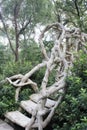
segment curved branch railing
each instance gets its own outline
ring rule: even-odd
[[[71,71],[68,69],[73,65],[74,57],[74,53],[79,51],[81,48],[86,54],[87,52],[86,47],[87,34],[84,33],[80,31],[81,30],[77,28],[71,29],[67,28],[60,23],[52,23],[54,24],[47,25],[42,32],[39,38],[39,43],[43,54],[45,59],[45,61],[41,63],[36,66],[30,71],[27,74],[23,75],[20,74],[12,76],[13,77],[6,78],[9,83],[16,87],[16,94],[15,98],[17,102],[19,94],[19,93],[22,87],[23,87],[26,85],[31,85],[31,86],[36,93],[37,91],[41,95],[38,101],[38,104],[36,109],[34,113],[34,115],[32,115],[31,126],[30,124],[26,126],[26,130],[31,130],[29,129],[38,127],[38,130],[43,130],[44,126],[45,128],[46,126],[51,119],[53,115],[56,108],[61,103],[62,99],[63,96],[65,92],[66,84],[65,80],[67,76],[67,71]],[[62,93],[60,94],[59,95],[55,105],[52,107],[49,113],[49,114],[45,120],[43,118],[43,114],[41,114],[41,112],[44,108],[46,103],[47,98],[55,92]],[[51,53],[50,58],[48,55],[44,45],[43,40],[45,33],[47,32],[51,33],[49,31],[50,29],[52,34],[54,31],[56,39],[53,39],[54,43],[54,44],[51,50]],[[37,71],[41,68],[45,66],[46,68],[43,79],[41,84],[41,88],[40,92],[38,91],[38,87],[37,83],[34,82],[29,78]],[[55,81],[52,85],[48,87],[48,83],[49,77],[52,72],[55,68],[56,70]],[[35,120],[37,117],[38,123],[35,123]]]

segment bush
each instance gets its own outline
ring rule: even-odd
[[[4,86],[0,86],[0,118],[3,118],[4,117],[4,113],[7,111],[10,111],[18,109],[19,105],[19,103],[15,103],[15,89],[12,85],[6,84],[2,85]],[[13,63],[15,62],[9,62],[3,66],[3,76],[1,73],[0,78],[2,80],[4,76],[5,78],[8,77],[13,76],[13,75],[21,73],[21,74],[25,74],[33,68],[32,62],[25,61],[25,62],[22,63],[22,62]],[[18,101],[25,100],[29,99],[29,96],[33,93],[33,89],[32,91],[31,86],[27,85],[25,88],[24,86],[20,93],[19,99],[20,100]],[[40,87],[42,78],[43,78],[44,70],[45,72],[44,68],[42,69],[37,73],[34,74],[31,78],[32,80],[37,82],[39,87]]]
[[[4,117],[4,113],[7,111],[16,110],[18,108],[18,104],[20,103],[15,103],[15,89],[12,85],[6,84],[2,85],[4,86],[0,86],[0,116],[1,118]],[[15,74],[20,74],[18,73],[24,74],[29,71],[32,67],[32,63],[30,62],[23,62],[25,63],[18,62],[16,63],[12,62],[8,62],[7,65],[6,63],[4,67],[3,65],[3,76],[1,73],[0,78],[2,81],[3,77],[9,77]],[[27,86],[25,90],[24,88],[20,94],[20,100],[27,99],[29,98],[30,93],[32,93],[32,91],[33,90],[29,89],[29,85],[28,88]]]
[[[78,57],[77,55],[77,58],[75,62],[74,61],[74,66],[71,70],[72,74],[71,76],[68,76],[66,80],[67,84],[66,96],[65,96],[63,101],[58,109],[57,109],[53,119],[52,122],[53,125],[52,126],[53,130],[86,130],[87,128],[87,55],[86,55],[82,52],[80,52]],[[79,60],[77,60],[78,59],[79,57]]]
[[[30,41],[32,42],[30,43],[25,44],[24,42],[20,52],[20,61],[16,62],[13,62],[12,58],[10,58],[10,60],[5,61],[0,68],[0,80],[3,80],[4,78],[12,76],[16,74],[20,74],[20,73],[24,75],[25,74],[28,72],[36,65],[40,62],[42,61],[42,57],[41,54],[40,49],[34,41]],[[0,86],[0,117],[3,117],[4,113],[7,111],[13,110],[18,108],[18,104],[15,104],[15,98],[14,100],[15,94],[15,88],[12,86],[8,84],[4,84],[6,85]],[[23,87],[23,88],[20,93],[19,101],[29,99],[29,95],[33,93],[32,89],[29,89],[32,87],[28,85],[29,86]],[[40,72],[39,70],[37,74],[37,72],[33,75],[30,78],[38,84],[38,87],[40,87],[41,83],[41,81],[43,78],[45,70],[45,68],[41,69],[40,68]],[[2,49],[1,51],[3,52]],[[7,52],[6,54],[8,55]],[[3,59],[3,54],[2,57]]]
[[[2,118],[3,117],[5,112],[7,111],[14,110],[17,105],[15,105],[15,101],[14,98],[15,92],[14,87],[13,87],[9,85],[3,85],[5,86],[0,86],[0,118]],[[15,107],[14,108],[14,106],[15,106]]]
[[[8,77],[12,76],[16,74],[20,74],[18,73],[24,74],[28,72],[30,69],[31,71],[32,66],[33,68],[32,62],[28,62],[28,61],[23,62],[19,61],[20,62],[15,62],[9,61],[11,62],[7,62],[4,66],[3,69],[3,73],[4,77]]]

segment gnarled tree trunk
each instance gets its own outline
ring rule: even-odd
[[[86,48],[85,42],[87,39],[87,34],[84,33],[79,30],[81,29],[75,28],[74,29],[67,28],[60,23],[54,23],[50,25],[47,25],[42,32],[39,38],[39,43],[42,50],[43,56],[44,54],[45,61],[41,63],[36,66],[30,71],[27,74],[23,75],[20,74],[7,78],[7,82],[8,80],[13,86],[17,87],[16,92],[16,96],[15,98],[17,102],[18,98],[20,89],[26,85],[30,84],[32,88],[33,88],[35,92],[39,92],[40,98],[39,96],[38,105],[32,117],[31,125],[27,125],[26,130],[30,130],[32,128],[38,128],[38,130],[43,130],[43,128],[47,126],[47,125],[50,121],[55,111],[56,107],[58,107],[62,100],[63,96],[65,92],[66,86],[66,82],[65,82],[67,75],[71,73],[70,71],[70,67],[73,65],[74,57],[74,52],[78,52],[81,49],[86,52]],[[48,97],[56,92],[59,93],[58,98],[58,99],[55,104],[51,109],[48,116],[47,116],[45,120],[43,118],[42,110],[44,110],[45,104]],[[38,70],[43,67],[46,66],[45,74],[44,75],[41,85],[41,91],[38,91],[38,87],[37,83],[33,82],[30,78],[36,71],[40,71]],[[50,57],[48,57],[48,54],[44,46],[43,39],[46,32],[52,33],[54,35],[53,41],[54,43],[52,48]],[[55,82],[50,86],[48,86],[48,82],[50,74],[51,74],[54,69],[56,69]],[[36,117],[38,123],[34,123]]]

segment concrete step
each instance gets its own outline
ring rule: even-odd
[[[32,114],[35,109],[36,109],[37,105],[36,103],[30,100],[25,100],[27,101],[21,101],[20,106],[26,111],[31,114]]]
[[[26,111],[32,115],[35,110],[38,109],[37,106],[38,104],[30,100],[25,100],[27,101],[21,101],[20,106]],[[41,115],[45,115],[49,110],[47,108],[43,108],[45,109],[40,111]]]
[[[5,122],[1,120],[0,121],[0,130],[14,130],[14,128],[13,128],[8,124]]]
[[[37,103],[42,96],[40,95],[42,94],[32,94],[30,97],[30,99],[36,103]],[[48,98],[47,99],[45,106],[45,107],[50,108],[54,106],[56,102],[57,101],[52,100]]]
[[[26,116],[20,112],[18,111],[10,111],[12,112],[7,112],[5,115],[6,118],[12,122],[20,126],[25,128],[28,123],[29,125],[29,123],[31,119]],[[0,130],[1,130],[1,129],[0,128]]]

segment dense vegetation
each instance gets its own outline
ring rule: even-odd
[[[57,109],[53,119],[52,120],[52,125],[50,125],[51,129],[56,130],[60,129],[61,130],[85,130],[87,127],[87,88],[87,55],[85,55],[81,50],[77,56],[76,54],[76,60],[74,63],[73,69],[72,67],[71,69],[72,75],[68,76],[66,80],[67,84],[66,95],[63,100],[63,101],[58,109]],[[19,107],[18,103],[15,103],[14,99],[15,89],[14,87],[8,84],[4,84],[6,85],[0,86],[0,117],[3,117],[4,112],[17,109]],[[31,61],[25,59],[25,61],[21,63],[21,62],[14,63],[14,62],[9,61],[4,65],[2,67],[2,71],[0,75],[1,79],[3,74],[4,77],[18,73],[24,73],[28,70],[32,68],[34,62],[38,62],[37,60],[33,60],[33,56]],[[27,87],[21,91],[20,96],[20,100],[27,99],[28,99],[29,95],[33,92],[28,86],[28,87]],[[39,85],[43,77],[43,74],[44,70],[41,70],[39,73],[33,76],[33,79],[37,81]],[[51,84],[54,77],[50,77],[50,83],[48,84]],[[38,48],[37,47],[38,53],[37,52],[38,56],[40,53]],[[38,58],[37,54],[34,58]],[[32,51],[29,51],[29,53],[32,54]],[[11,69],[8,71],[9,67]],[[78,59],[80,60],[77,60]]]
[[[77,57],[75,63],[74,61],[74,65],[72,69],[71,68],[72,75],[68,76],[66,80],[67,84],[66,95],[63,100],[63,101],[60,106],[60,108],[56,110],[56,112],[57,116],[54,116],[53,121],[53,130],[86,130],[87,128],[87,54],[86,56],[83,52],[79,52],[79,55]]]
[[[20,57],[23,57],[23,55],[25,55],[23,60],[23,58],[22,59],[22,60],[17,62],[13,62],[11,58],[10,57],[10,61],[7,56],[7,61],[4,62],[6,63],[1,62],[0,80],[4,79],[6,77],[11,76],[15,74],[20,73],[24,74],[28,71],[32,69],[35,64],[38,64],[39,61],[40,63],[41,57],[40,49],[37,46],[32,43],[33,44],[29,45],[29,51],[27,48],[27,50],[24,54],[24,51],[25,47],[21,52]],[[15,102],[14,95],[15,97],[15,88],[12,86],[8,84],[5,84],[0,86],[0,98],[1,96],[0,101],[0,117],[3,117],[4,113],[7,111],[16,109],[18,106]],[[33,93],[32,89],[29,89],[29,86],[26,86],[26,90],[25,88],[20,94],[20,100],[27,99],[28,99],[30,94]],[[34,82],[36,80],[40,85],[41,80],[43,76],[43,71],[45,70],[41,70],[38,74],[39,75],[33,75]],[[4,54],[4,50],[2,53],[2,57]],[[34,55],[36,56],[33,56]]]

